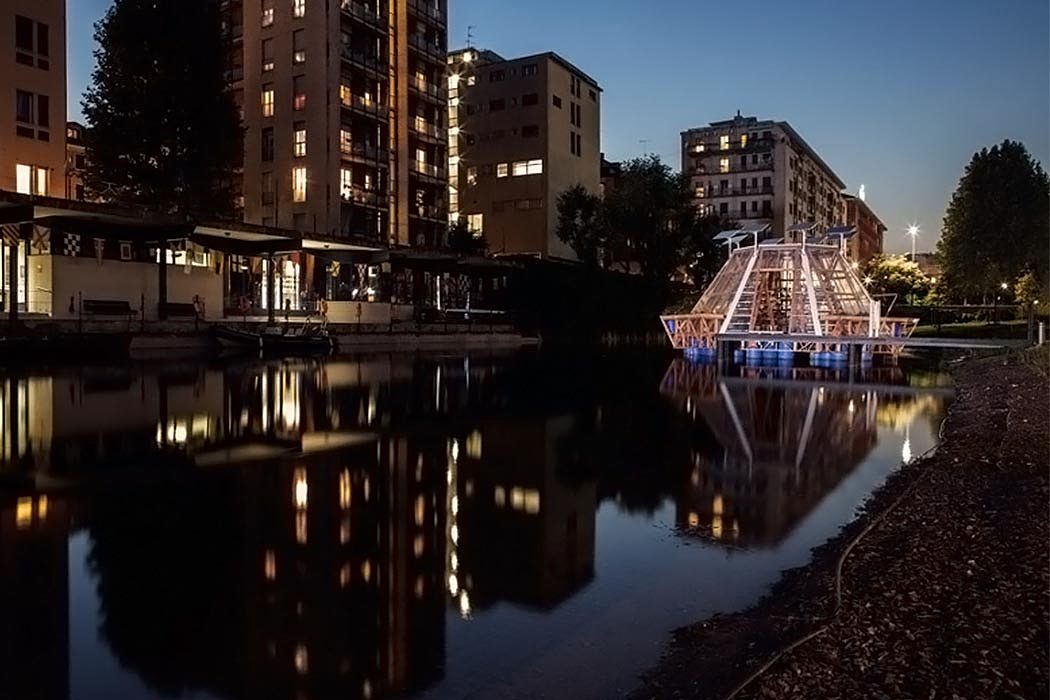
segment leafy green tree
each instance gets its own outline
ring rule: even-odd
[[[89,127],[86,139],[87,165],[84,184],[91,195],[104,200],[162,210],[171,213],[223,215],[235,213],[234,169],[242,159],[241,129],[235,101],[225,82],[226,47],[218,1],[210,0],[116,0],[95,27],[97,65],[82,104]]]
[[[456,253],[482,255],[487,251],[487,242],[483,235],[477,234],[469,229],[464,221],[461,219],[449,227],[448,236],[448,248]]]
[[[582,262],[593,266],[606,265],[609,242],[603,220],[603,204],[601,198],[591,193],[581,185],[576,185],[562,193],[557,200],[557,210],[558,216],[556,232],[559,238],[570,246]]]
[[[866,265],[863,272],[865,285],[871,294],[897,294],[903,300],[918,302],[926,298],[933,287],[932,280],[922,272],[918,265],[903,255],[885,257],[880,255],[873,258]]]
[[[1028,270],[1019,278],[1014,286],[1015,298],[1016,302],[1022,305],[1026,310],[1037,304],[1043,305],[1048,304],[1048,295],[1045,285],[1041,283],[1034,271]]]
[[[1040,280],[1050,280],[1050,240],[1047,233],[1050,228],[1050,181],[1039,163],[1032,158],[1022,143],[1006,140],[1001,144],[976,153],[966,168],[947,209],[937,250],[942,262],[945,288],[950,295],[959,299],[985,298],[995,293],[1003,281],[1018,279],[1026,269],[1031,269]]]

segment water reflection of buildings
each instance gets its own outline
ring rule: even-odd
[[[13,396],[14,411],[5,414],[0,472],[18,495],[0,509],[0,581],[5,592],[5,634],[0,645],[0,697],[69,697],[68,536],[80,528],[89,535],[88,563],[98,593],[100,635],[119,662],[160,695],[203,690],[222,698],[379,697],[424,689],[443,677],[446,609],[466,615],[499,599],[545,607],[566,599],[593,577],[595,484],[565,485],[555,471],[560,452],[573,426],[572,418],[499,418],[500,400],[485,387],[497,364],[459,360],[407,366],[387,360],[281,363],[157,374],[122,368],[7,379],[4,398]],[[72,516],[54,488],[68,495]]]
[[[818,368],[800,368],[790,378],[720,376],[716,367],[675,360],[664,377],[662,392],[675,400],[688,415],[706,423],[718,442],[717,449],[697,449],[692,453],[688,485],[683,486],[677,498],[676,522],[682,528],[720,542],[745,547],[768,547],[777,545],[810,513],[814,507],[863,461],[875,446],[881,416],[927,410],[936,398],[926,393],[910,395],[908,388],[891,384],[902,379],[896,367],[865,378],[874,384],[839,383]]]

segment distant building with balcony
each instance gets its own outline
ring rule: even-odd
[[[720,215],[736,222],[741,227],[770,225],[773,237],[790,236],[792,227],[812,223],[819,232],[840,224],[842,213],[841,191],[846,185],[814,150],[787,122],[744,117],[738,113],[737,117],[681,132],[682,168],[689,178],[697,206],[703,214]]]
[[[86,150],[84,138],[85,127],[81,123],[71,121],[66,123],[66,137],[65,190],[67,194],[67,198],[81,201],[85,200],[85,191],[82,177],[86,164]]]
[[[853,229],[853,234],[846,242],[846,255],[848,259],[863,265],[876,256],[882,254],[884,234],[887,228],[862,197],[842,193],[845,224]]]
[[[228,79],[242,109],[245,130],[243,180],[244,212],[246,222],[318,233],[376,246],[437,246],[447,234],[447,144],[445,83],[447,0],[232,0],[227,6],[226,24],[229,37]]]
[[[596,81],[560,56],[551,52],[507,60],[491,51],[468,48],[448,54],[450,198],[450,221],[463,221],[476,235],[485,237],[490,254],[519,254],[575,259],[573,250],[556,236],[557,200],[561,193],[578,184],[598,195],[600,187],[600,112],[601,90]]]

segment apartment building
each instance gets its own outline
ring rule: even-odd
[[[863,197],[844,193],[842,197],[845,226],[853,228],[853,234],[846,242],[846,252],[849,259],[862,265],[883,252],[884,233],[888,229],[867,203]]]
[[[447,231],[447,131],[444,124],[446,101],[444,82],[447,27],[447,0],[234,0],[227,6],[230,43],[228,78],[242,108],[245,131],[243,181],[245,221],[348,238],[371,245],[439,246]]]
[[[65,173],[65,190],[68,198],[80,201],[85,200],[85,191],[83,181],[83,174],[86,164],[85,127],[77,122],[71,121],[66,123],[66,150]]]
[[[737,222],[740,226],[769,225],[776,236],[791,235],[793,226],[815,224],[818,230],[825,231],[841,222],[842,208],[840,193],[845,184],[806,141],[787,122],[744,117],[738,113],[736,117],[682,132],[682,170],[689,176],[697,205],[704,214],[718,214]]]
[[[65,0],[5,0],[0,5],[0,89],[5,107],[0,110],[0,190],[63,197],[65,193],[64,169],[65,165],[66,85]]]
[[[570,247],[556,237],[557,199],[562,192],[578,184],[597,194],[600,188],[601,145],[600,140],[601,89],[595,80],[560,56],[551,52],[508,60],[491,51],[468,48],[448,54],[449,166],[449,214],[451,222],[462,221],[478,236],[484,236],[491,254],[524,254],[571,259],[576,257]]]

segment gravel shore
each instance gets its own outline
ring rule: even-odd
[[[832,541],[815,551],[811,565],[787,572],[769,595],[748,611],[712,619],[677,631],[666,658],[646,678],[634,698],[726,698],[736,689],[736,698],[966,698],[1046,698],[1050,689],[1050,510],[1050,382],[1047,375],[1047,353],[1030,351],[965,363],[954,372],[958,396],[945,425],[943,445],[934,455],[905,467],[874,496],[863,515]],[[837,579],[836,571],[843,554],[868,527],[870,531],[850,550]],[[741,688],[742,683],[774,658],[774,663]],[[778,653],[808,635],[812,637],[778,657]]]

